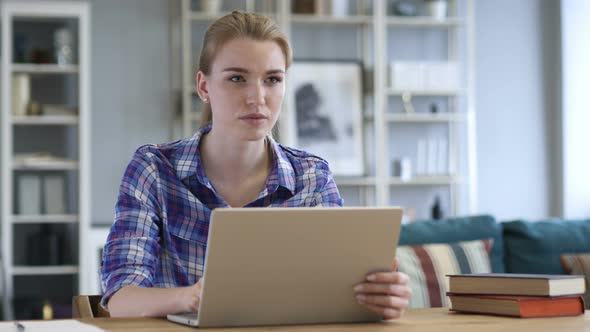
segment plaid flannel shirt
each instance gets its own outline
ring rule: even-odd
[[[201,137],[211,130],[210,125],[202,128],[191,138],[165,144],[142,146],[135,152],[123,176],[116,205],[115,219],[104,247],[101,271],[101,279],[104,290],[103,305],[105,305],[113,294],[126,285],[167,288],[192,285],[198,281],[203,273],[210,216],[213,209],[229,206],[218,194],[205,173],[201,163],[198,148]],[[342,206],[343,202],[326,161],[308,153],[280,145],[271,139],[271,147],[274,153],[272,169],[263,189],[256,199],[244,207],[273,207]]]

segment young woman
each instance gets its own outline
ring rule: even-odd
[[[191,138],[167,144],[142,146],[136,151],[125,172],[119,191],[115,219],[105,246],[101,278],[106,289],[102,304],[108,306],[111,316],[163,316],[169,313],[197,311],[200,297],[209,219],[212,210],[219,207],[262,207],[339,206],[343,203],[326,161],[316,156],[278,144],[269,135],[278,118],[285,91],[286,72],[291,62],[291,49],[286,38],[269,18],[249,13],[234,12],[214,21],[205,34],[196,81],[198,94],[205,104],[204,126]],[[354,288],[359,302],[387,318],[397,318],[407,306],[410,294],[407,275],[395,271],[395,266],[392,271],[367,275],[367,280]]]

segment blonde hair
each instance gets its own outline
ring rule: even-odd
[[[233,39],[244,37],[250,38],[259,41],[273,41],[277,43],[282,50],[285,57],[286,68],[289,68],[292,60],[292,51],[286,36],[271,18],[256,14],[235,11],[218,19],[209,26],[204,37],[199,60],[199,70],[208,76],[211,72],[211,65],[217,53],[225,43]],[[201,126],[208,124],[212,119],[211,109],[210,104],[204,104],[202,111]]]

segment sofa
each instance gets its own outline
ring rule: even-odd
[[[561,274],[581,274],[590,272],[590,220],[567,220],[553,219],[538,221],[516,220],[498,222],[491,214],[438,220],[424,220],[402,225],[398,249],[396,255],[400,262],[399,270],[409,274],[413,294],[409,307],[427,307],[448,306],[446,295],[448,287],[447,274],[488,272],[509,273]]]

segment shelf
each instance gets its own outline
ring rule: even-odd
[[[215,20],[227,14],[229,14],[232,12],[220,12],[216,14],[210,14],[205,12],[197,11],[191,11],[189,15],[189,19],[193,21],[204,22],[210,22]],[[270,13],[261,13],[257,12],[257,14],[263,15],[265,16],[274,17],[274,14]]]
[[[408,93],[413,96],[455,96],[463,94],[463,90],[401,90],[392,88],[388,88],[386,91],[387,94],[391,96],[400,96],[405,93]]]
[[[422,186],[435,185],[448,185],[456,183],[457,181],[456,177],[452,176],[417,176],[407,181],[402,180],[398,177],[392,177],[388,180],[389,185],[396,186],[419,186],[424,185]]]
[[[371,24],[373,20],[372,16],[363,16],[359,15],[349,16],[333,16],[306,14],[293,14],[291,17],[291,22],[296,23],[326,24],[335,24],[339,25],[344,24],[354,25]]]
[[[79,218],[78,214],[67,214],[63,215],[12,215],[12,222],[21,224],[30,223],[74,223],[78,222]]]
[[[49,171],[54,170],[77,170],[79,167],[79,163],[76,161],[49,161],[21,162],[15,161],[13,164],[13,169],[16,170],[41,170],[41,171],[45,170]]]
[[[335,181],[337,186],[372,186],[376,184],[376,181],[374,177],[335,177]]]
[[[79,122],[79,117],[74,115],[43,115],[39,116],[13,116],[12,120],[14,125],[77,125]]]
[[[389,122],[414,123],[442,123],[463,121],[465,117],[463,115],[454,113],[440,113],[436,114],[426,113],[415,113],[411,114],[405,113],[398,113],[394,114],[386,114],[385,119]]]
[[[74,274],[78,274],[79,270],[78,266],[74,265],[62,265],[58,266],[13,266],[13,275],[51,275]]]
[[[460,25],[464,24],[464,20],[462,19],[451,17],[444,19],[438,19],[426,16],[408,17],[394,16],[390,16],[386,18],[387,25],[392,26],[420,27],[441,27],[443,28],[460,26]]]
[[[61,74],[78,73],[79,69],[79,65],[68,65],[46,64],[12,64],[11,68],[13,72],[19,73],[42,74]]]

